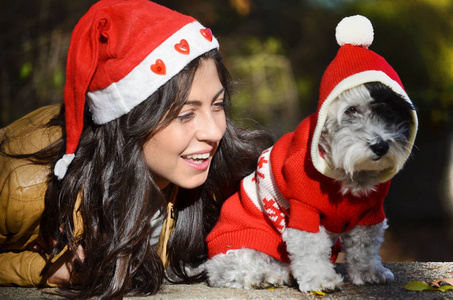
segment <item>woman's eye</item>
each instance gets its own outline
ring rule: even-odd
[[[189,112],[185,113],[178,115],[177,119],[183,122],[184,121],[190,120],[194,115],[194,113],[192,112]]]
[[[214,110],[215,109],[217,111],[224,110],[225,106],[226,108],[227,103],[223,100],[219,100],[213,103]]]

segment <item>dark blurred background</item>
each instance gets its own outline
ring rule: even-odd
[[[385,58],[399,74],[408,93],[417,108],[420,121],[419,131],[412,157],[404,169],[394,178],[385,206],[390,225],[381,253],[384,261],[453,261],[453,0],[382,0],[376,1],[330,0],[163,0],[157,2],[196,18],[204,25],[211,28],[219,40],[226,63],[237,83],[234,98],[234,112],[238,122],[253,119],[273,132],[276,137],[295,128],[301,119],[315,111],[318,99],[319,82],[324,71],[339,49],[334,37],[336,25],[344,16],[363,14],[371,20],[375,33],[374,41],[370,48]],[[65,63],[71,32],[77,21],[95,1],[81,0],[1,0],[0,5],[0,128],[40,106],[62,102],[65,77]]]

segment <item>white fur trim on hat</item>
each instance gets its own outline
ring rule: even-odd
[[[337,43],[341,46],[348,44],[355,46],[359,46],[367,48],[372,44],[374,37],[374,32],[373,27],[369,19],[363,16],[359,15],[343,18],[338,24],[336,28],[336,37]]]
[[[200,33],[200,29],[205,29],[200,23],[195,21],[184,26],[161,44],[155,49],[125,77],[102,90],[92,91],[87,93],[88,104],[93,117],[93,121],[97,124],[104,124],[121,116],[127,113],[133,108],[145,100],[159,88],[176,75],[191,61],[206,52],[219,47],[218,41],[213,36],[211,42]],[[190,53],[186,55],[179,53],[175,50],[175,45],[180,43],[182,39],[186,40],[190,48]],[[166,74],[162,75],[154,73],[151,68],[159,58],[166,66]]]

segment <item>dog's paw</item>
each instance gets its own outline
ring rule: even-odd
[[[207,275],[207,281],[210,286],[217,287],[243,288],[246,289],[261,289],[291,284],[291,278],[288,265],[273,258],[261,252],[250,249],[230,250],[227,254],[219,254],[208,260],[205,264]]]
[[[332,292],[341,289],[343,284],[343,280],[342,276],[338,274],[332,269],[327,272],[322,273],[316,272],[317,273],[311,272],[305,272],[302,276],[298,276],[297,281],[299,289],[302,292],[320,291],[327,292]]]
[[[251,279],[246,284],[255,289],[265,289],[277,287],[280,287],[284,285],[290,285],[289,274],[285,277],[287,278],[283,278],[280,273],[275,272],[271,270],[267,271],[266,271],[259,277],[255,277],[254,283]]]
[[[390,283],[394,281],[394,276],[392,272],[388,269],[381,265],[378,265],[373,268],[352,272],[351,271],[349,275],[352,282],[357,285],[363,285],[368,283],[371,284],[386,284]]]

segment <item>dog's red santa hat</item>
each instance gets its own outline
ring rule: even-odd
[[[64,96],[66,133],[66,154],[55,164],[54,173],[60,180],[64,177],[77,149],[83,127],[84,108],[86,99],[95,124],[104,124],[125,114],[152,95],[156,90],[180,72],[188,63],[202,54],[219,47],[218,42],[212,34],[211,30],[201,25],[197,20],[147,0],[100,0],[80,19],[73,32],[68,54]]]
[[[366,17],[359,15],[355,15],[341,20],[336,27],[336,40],[340,47],[339,51],[334,59],[327,68],[321,80],[319,101],[318,106],[318,120],[313,135],[310,151],[313,164],[319,172],[329,177],[333,178],[332,171],[324,159],[319,151],[319,144],[321,133],[325,123],[329,107],[338,96],[345,91],[363,84],[371,82],[379,82],[387,86],[412,104],[397,73],[388,63],[383,57],[367,48],[372,44],[374,37],[374,31],[371,23]],[[414,143],[418,125],[417,116],[414,108],[411,113],[413,118],[406,154],[406,159],[409,157]],[[399,170],[390,169],[380,174],[381,178],[380,182],[384,182],[392,178]]]

